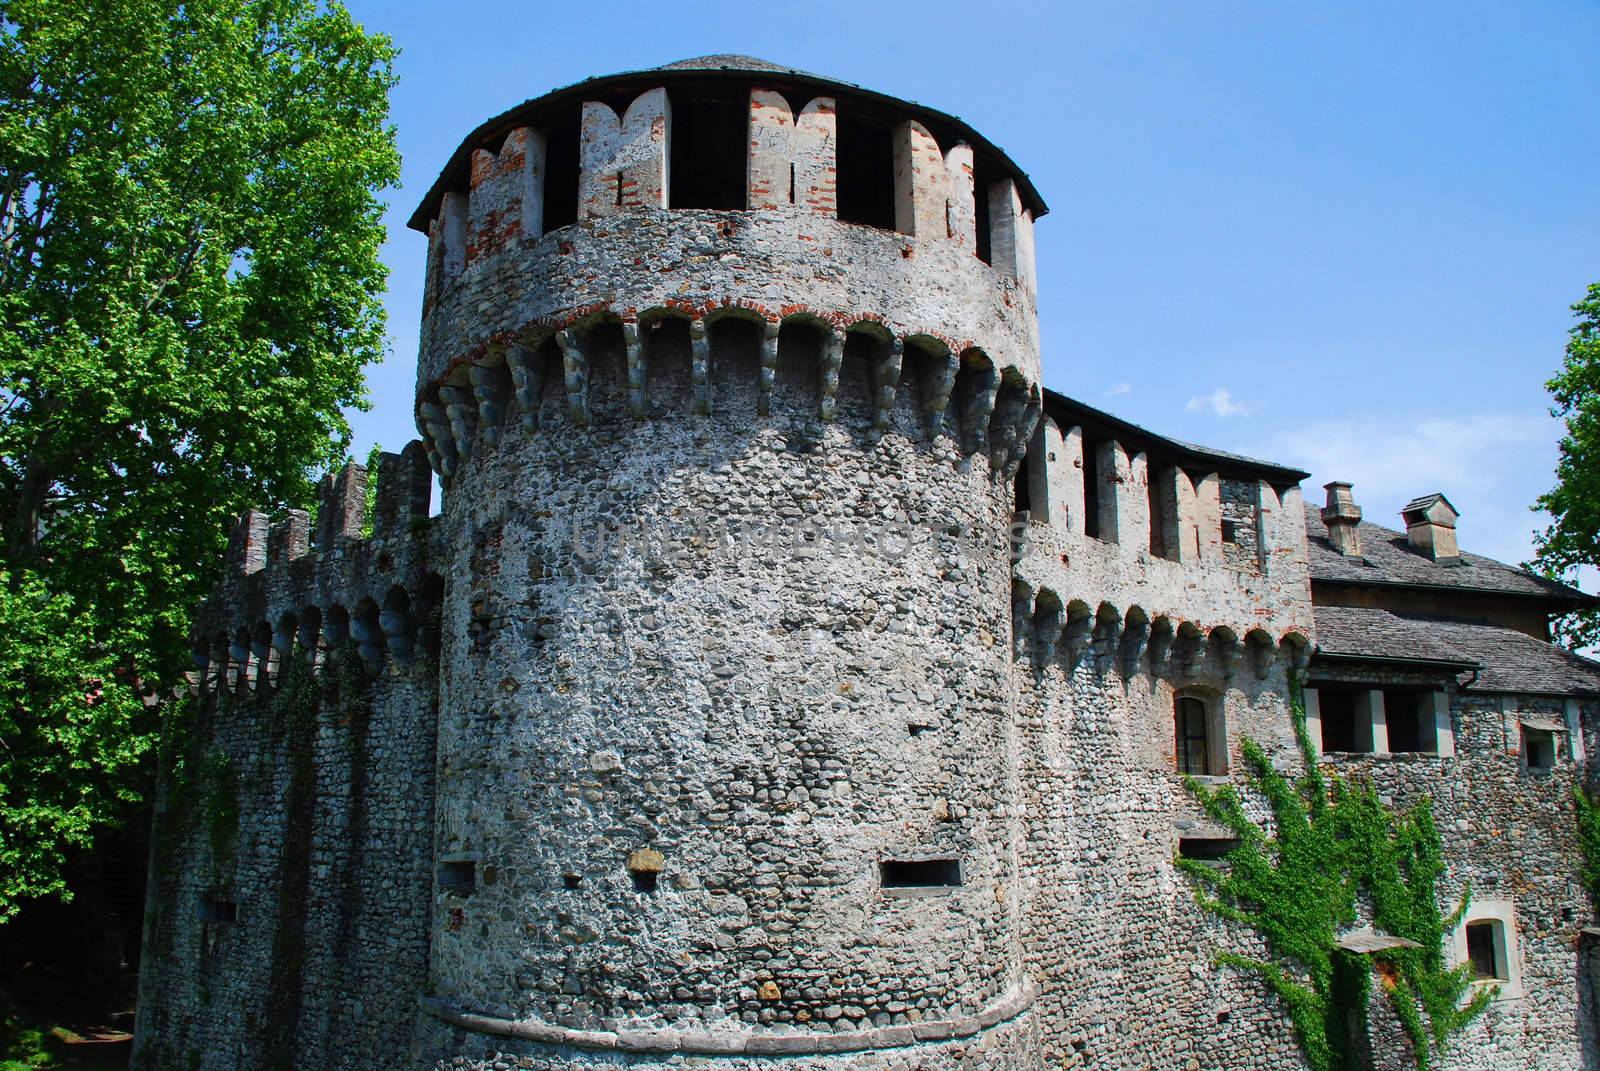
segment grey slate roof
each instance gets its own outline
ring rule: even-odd
[[[1570,586],[1536,576],[1520,568],[1463,550],[1460,565],[1446,565],[1434,561],[1411,548],[1405,534],[1367,521],[1359,523],[1363,558],[1346,557],[1331,548],[1318,506],[1307,503],[1306,516],[1310,572],[1313,581],[1379,586],[1402,586],[1488,592],[1548,599],[1562,604],[1589,605],[1595,599]]]
[[[1470,691],[1567,695],[1600,695],[1600,663],[1570,652],[1516,630],[1497,625],[1400,614],[1376,608],[1318,606],[1314,608],[1318,656],[1417,665],[1431,665],[1450,673],[1476,669],[1478,678],[1469,685]]]
[[[1301,470],[1273,462],[1177,440],[1160,434],[1053,390],[1047,388],[1043,391],[1045,412],[1065,431],[1069,426],[1081,426],[1120,441],[1129,453],[1157,451],[1171,455],[1171,459],[1179,463],[1192,463],[1230,475],[1265,479],[1277,485],[1291,485],[1304,480],[1309,474]]]

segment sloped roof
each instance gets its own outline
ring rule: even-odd
[[[1044,410],[1063,430],[1072,426],[1082,427],[1089,433],[1116,439],[1131,455],[1138,452],[1166,455],[1170,463],[1204,466],[1225,476],[1262,479],[1280,487],[1296,484],[1305,479],[1309,473],[1291,467],[1222,450],[1192,444],[1162,435],[1050,389],[1044,389]]]
[[[1486,623],[1451,620],[1421,615],[1404,615],[1377,608],[1314,606],[1318,658],[1345,659],[1434,668],[1448,672],[1477,671],[1468,689],[1480,692],[1567,695],[1600,695],[1600,664],[1513,629]]]
[[[1403,506],[1401,510],[1402,514],[1407,514],[1417,511],[1423,511],[1435,504],[1441,502],[1449,508],[1451,512],[1459,516],[1459,512],[1442,493],[1436,492],[1415,498]]]
[[[1591,605],[1599,601],[1571,586],[1539,577],[1523,569],[1483,556],[1463,551],[1457,564],[1440,564],[1412,548],[1405,534],[1367,521],[1361,521],[1359,527],[1363,556],[1349,558],[1331,547],[1318,507],[1307,503],[1306,516],[1310,571],[1313,581],[1368,586],[1395,586],[1484,592],[1545,599],[1568,606]]]

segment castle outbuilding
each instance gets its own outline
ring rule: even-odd
[[[380,460],[371,497],[358,464],[325,479],[318,513],[245,514],[232,534],[223,583],[195,618],[195,725],[159,803],[135,1060],[216,1071],[275,1068],[562,1068],[687,1065],[724,1069],[1302,1068],[1286,1012],[1255,975],[1219,967],[1218,950],[1260,955],[1259,938],[1202,911],[1177,858],[1219,859],[1232,836],[1204,817],[1186,779],[1217,785],[1238,774],[1246,737],[1286,769],[1301,761],[1292,699],[1300,691],[1319,762],[1368,777],[1397,802],[1432,796],[1446,852],[1445,893],[1474,897],[1451,953],[1502,989],[1445,1056],[1446,1068],[1578,1067],[1594,1053],[1582,928],[1591,921],[1569,801],[1596,745],[1600,666],[1549,645],[1548,617],[1592,602],[1581,593],[1457,549],[1457,512],[1441,494],[1407,504],[1404,535],[1362,521],[1350,484],[1331,484],[1325,510],[1302,502],[1303,471],[1167,439],[1044,388],[1040,366],[1033,228],[1047,207],[1018,166],[960,119],[859,87],[743,57],[715,56],[586,81],[524,103],[470,133],[410,220],[429,242],[415,402],[420,440]]]

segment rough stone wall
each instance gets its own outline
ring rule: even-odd
[[[304,1066],[359,1069],[377,1060],[403,1063],[412,1050],[416,995],[426,981],[437,644],[427,610],[427,474],[419,447],[384,456],[375,536],[360,539],[365,474],[355,465],[325,484],[316,552],[307,553],[308,518],[300,514],[269,530],[260,514],[246,516],[234,538],[228,580],[197,621],[197,635],[219,637],[197,651],[196,724],[156,822],[151,913],[147,920],[134,1066],[246,1069]],[[337,677],[342,698],[312,708],[299,680],[327,690]],[[237,813],[237,835],[227,835],[229,809]],[[415,593],[405,610],[394,592]],[[212,771],[226,766],[229,789]]]
[[[1457,754],[1449,759],[1426,754],[1340,755],[1323,759],[1328,769],[1344,777],[1369,779],[1385,800],[1403,808],[1430,797],[1447,869],[1439,888],[1447,906],[1455,905],[1469,886],[1473,904],[1509,903],[1515,919],[1514,964],[1519,983],[1456,1039],[1438,1066],[1449,1071],[1515,1067],[1582,1068],[1584,1044],[1592,1044],[1592,1028],[1580,1023],[1578,931],[1594,917],[1577,869],[1581,860],[1570,793],[1583,774],[1563,733],[1553,771],[1528,771],[1520,753],[1519,719],[1524,715],[1565,722],[1567,702],[1557,697],[1491,694],[1453,689],[1449,698]],[[1431,684],[1422,674],[1336,671],[1319,666],[1316,680],[1382,684]],[[1578,714],[1592,733],[1600,705],[1585,702]]]
[[[1025,675],[1022,755],[1029,828],[1025,868],[1029,968],[1041,992],[1036,1008],[1044,1067],[1294,1069],[1304,1066],[1284,1012],[1258,979],[1217,967],[1211,958],[1218,947],[1253,955],[1265,951],[1250,933],[1237,933],[1197,907],[1191,882],[1175,866],[1179,836],[1219,832],[1204,819],[1175,769],[1172,697],[1179,688],[1223,704],[1232,771],[1238,771],[1240,737],[1247,734],[1284,761],[1296,761],[1281,668],[1264,681],[1244,671],[1228,677],[1213,657],[1192,677],[1145,664],[1129,670],[1091,647],[1076,657],[1061,649]]]
[[[777,1065],[792,1071],[922,1071],[931,1066],[968,1071],[999,1071],[1036,1066],[1039,1039],[1033,1015],[1026,1014],[1002,1027],[957,1040],[916,1045],[902,1045],[850,1055],[785,1055],[779,1064],[769,1057],[722,1056],[713,1065],[724,1071],[769,1071]],[[540,1044],[446,1029],[438,1026],[432,1048],[459,1054],[436,1062],[435,1071],[501,1071],[505,1069],[536,1071],[578,1071],[602,1064],[615,1067],[661,1067],[663,1057],[656,1055],[597,1054],[589,1050]]]
[[[1223,524],[1232,530],[1233,536],[1231,540],[1224,538],[1222,544],[1223,557],[1228,564],[1237,568],[1254,570],[1259,568],[1257,545],[1257,507],[1255,482],[1226,479],[1220,481],[1219,492],[1220,517]]]
[[[499,347],[536,344],[553,333],[604,310],[622,321],[647,321],[652,314],[667,313],[702,318],[720,309],[743,308],[773,323],[808,314],[830,322],[844,315],[840,328],[864,321],[879,323],[897,338],[926,337],[929,343],[957,353],[976,346],[1000,369],[1011,369],[1032,385],[1040,382],[1033,298],[1008,278],[943,238],[919,239],[797,211],[739,212],[686,209],[667,211],[636,210],[625,216],[584,221],[474,261],[459,277],[453,277],[424,321],[418,371],[419,398],[425,401],[439,384],[455,381],[457,372]]]
[[[737,330],[714,347],[728,387],[709,417],[697,420],[690,354],[655,364],[649,418],[631,420],[621,330],[592,339],[587,430],[573,427],[564,390],[545,392],[533,436],[507,426],[495,453],[480,452],[452,478],[443,543],[455,549],[447,576],[437,852],[479,857],[484,881],[466,902],[440,896],[435,907],[434,988],[443,998],[483,1014],[597,1031],[635,1024],[689,1030],[783,1027],[824,1035],[976,1015],[1021,985],[1015,869],[1019,847],[1010,697],[1008,524],[1011,492],[982,456],[962,457],[948,433],[929,438],[919,399],[900,392],[881,431],[868,360],[845,351],[833,421],[816,419],[816,371],[807,352],[779,353],[769,419],[757,417],[756,324],[741,351]],[[931,856],[959,859],[962,883],[953,889],[881,890],[878,862]],[[659,870],[654,891],[637,891],[628,864],[644,859]]]

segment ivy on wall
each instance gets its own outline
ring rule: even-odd
[[[1600,910],[1600,799],[1590,795],[1581,785],[1574,785],[1574,794],[1578,837],[1582,855],[1581,877],[1590,897],[1592,905]]]
[[[1258,824],[1247,815],[1240,790],[1231,784],[1212,789],[1191,779],[1187,782],[1209,816],[1229,828],[1240,841],[1219,867],[1181,857],[1177,864],[1193,878],[1198,901],[1209,912],[1256,931],[1264,940],[1269,956],[1261,959],[1222,950],[1215,957],[1220,964],[1257,974],[1285,1004],[1299,1045],[1314,1071],[1340,1071],[1355,1066],[1375,965],[1391,1007],[1411,1040],[1416,1066],[1425,1071],[1451,1038],[1486,1009],[1496,990],[1474,987],[1469,965],[1446,966],[1445,937],[1462,921],[1471,892],[1449,916],[1440,912],[1437,886],[1444,869],[1429,799],[1401,811],[1384,804],[1370,784],[1323,776],[1307,731],[1298,691],[1292,709],[1304,768],[1297,780],[1276,769],[1258,743],[1244,738],[1245,790],[1266,801],[1272,821]],[[1419,945],[1359,956],[1341,950],[1336,939],[1360,921],[1369,921],[1376,930]]]
[[[228,756],[219,752],[208,756],[204,763],[202,775],[204,787],[203,815],[214,866],[220,868],[230,857],[237,840],[240,813],[238,775]]]

